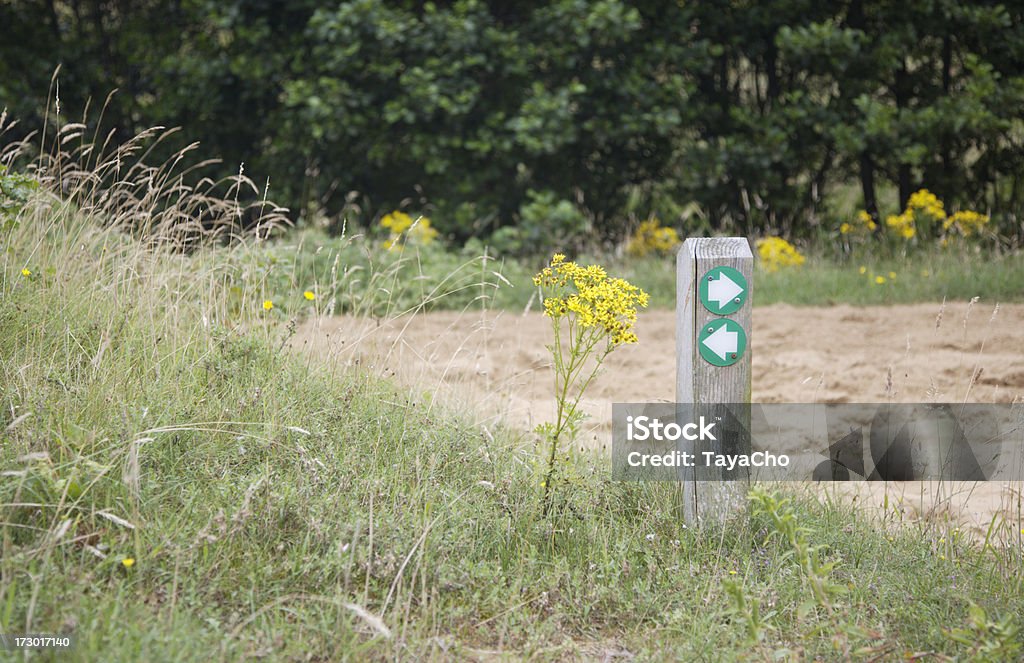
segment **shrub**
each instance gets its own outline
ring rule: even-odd
[[[551,191],[536,192],[532,190],[527,193],[528,201],[522,205],[519,211],[519,223],[515,226],[507,226],[496,231],[490,238],[490,244],[499,254],[512,255],[526,255],[535,254],[540,246],[555,246],[564,249],[582,244],[591,229],[590,221],[577,206],[570,201],[558,199],[555,193]]]
[[[32,177],[17,173],[8,173],[6,166],[0,165],[0,228],[7,230],[11,228],[16,222],[17,215],[28,200],[29,196],[38,188],[38,182]]]
[[[397,210],[381,218],[380,225],[390,232],[390,236],[384,243],[384,247],[389,250],[407,242],[411,242],[420,245],[428,245],[436,239],[439,233],[432,225],[429,218],[421,215],[414,220],[410,215]]]
[[[805,263],[805,257],[791,244],[781,237],[773,236],[757,240],[757,251],[762,264],[767,271],[774,272],[781,268],[788,267],[798,267]]]
[[[644,257],[652,254],[659,255],[667,255],[679,245],[680,239],[678,234],[674,228],[661,226],[659,219],[653,217],[641,223],[627,244],[627,253],[634,257]]]

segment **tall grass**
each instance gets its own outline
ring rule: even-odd
[[[731,660],[894,655],[908,650],[961,654],[1010,647],[1019,637],[1012,629],[1024,605],[1019,544],[978,549],[965,540],[937,551],[936,534],[907,528],[890,533],[846,508],[803,499],[721,530],[693,531],[682,524],[674,485],[611,483],[601,458],[581,457],[555,508],[542,517],[532,443],[517,431],[483,429],[468,415],[445,413],[357,369],[312,365],[282,350],[290,323],[277,289],[309,286],[276,274],[287,261],[265,262],[265,233],[242,232],[232,199],[196,203],[182,181],[138,166],[134,179],[90,177],[84,168],[64,186],[71,162],[43,159],[34,167],[46,187],[0,238],[0,632],[69,632],[77,636],[72,660],[335,660],[516,657],[553,660],[627,657]],[[794,564],[792,544],[812,540],[817,565]],[[829,596],[827,612],[813,600],[809,582],[846,588]],[[386,270],[362,276],[365,287],[406,277]],[[208,222],[177,227],[183,210],[199,210]],[[352,309],[377,315],[402,312],[405,304],[380,311],[369,305]],[[800,524],[774,537],[777,518]],[[352,302],[372,295],[350,280]],[[148,192],[150,179],[178,193]],[[326,260],[343,273],[347,257]]]

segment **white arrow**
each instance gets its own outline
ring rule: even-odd
[[[738,332],[728,330],[725,324],[717,329],[709,336],[701,342],[724,361],[727,360],[728,354],[737,352],[738,346]]]
[[[709,281],[708,286],[708,299],[711,301],[717,301],[720,308],[723,307],[744,291],[743,287],[740,286],[723,273],[721,273],[718,279]]]

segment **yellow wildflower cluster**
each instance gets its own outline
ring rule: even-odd
[[[756,244],[759,257],[765,269],[770,272],[774,272],[783,267],[798,267],[805,263],[805,257],[791,244],[781,237],[773,236],[757,240]]]
[[[860,210],[857,215],[856,220],[852,223],[845,222],[840,225],[840,234],[845,235],[864,236],[868,235],[877,228],[877,224],[868,212],[864,210]]]
[[[909,212],[913,215],[925,214],[931,217],[936,221],[940,221],[946,219],[946,214],[943,202],[932,193],[926,189],[921,189],[910,196],[905,214]]]
[[[596,328],[609,337],[612,346],[637,342],[637,337],[633,331],[638,307],[646,307],[649,302],[648,293],[620,278],[609,277],[601,266],[595,265],[585,267],[566,260],[564,254],[554,254],[550,264],[534,277],[534,284],[557,293],[553,296],[545,297],[543,301],[545,315],[555,319],[570,315],[579,329]]]
[[[948,231],[952,228],[956,229],[965,237],[982,233],[989,221],[989,216],[970,210],[961,210],[946,218],[943,224],[943,229]]]
[[[921,189],[910,196],[906,208],[901,214],[889,216],[886,220],[886,225],[906,240],[913,239],[917,233],[917,221],[924,221],[928,227],[928,222],[935,223],[941,221],[944,233],[955,230],[965,237],[980,233],[989,221],[989,217],[970,210],[963,210],[948,216],[942,201],[927,189]],[[946,245],[945,238],[942,245]]]
[[[674,228],[660,226],[660,222],[655,216],[641,223],[636,231],[629,240],[626,252],[635,257],[643,257],[651,254],[664,255],[669,254],[680,242],[679,236]]]
[[[432,226],[431,221],[428,217],[422,216],[414,220],[410,215],[397,210],[381,218],[380,225],[390,231],[390,238],[384,242],[384,247],[389,250],[401,243],[403,234],[409,240],[421,245],[430,244],[440,233]]]
[[[898,215],[891,215],[886,218],[886,225],[904,239],[907,240],[913,239],[916,235],[916,227],[914,221],[913,211],[909,209]]]

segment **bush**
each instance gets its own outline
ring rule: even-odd
[[[572,201],[558,199],[553,191],[531,191],[527,193],[528,201],[519,209],[519,221],[517,225],[500,228],[490,237],[490,244],[499,254],[521,256],[537,254],[544,247],[554,247],[562,251],[577,250],[585,243],[592,228],[590,221]]]

